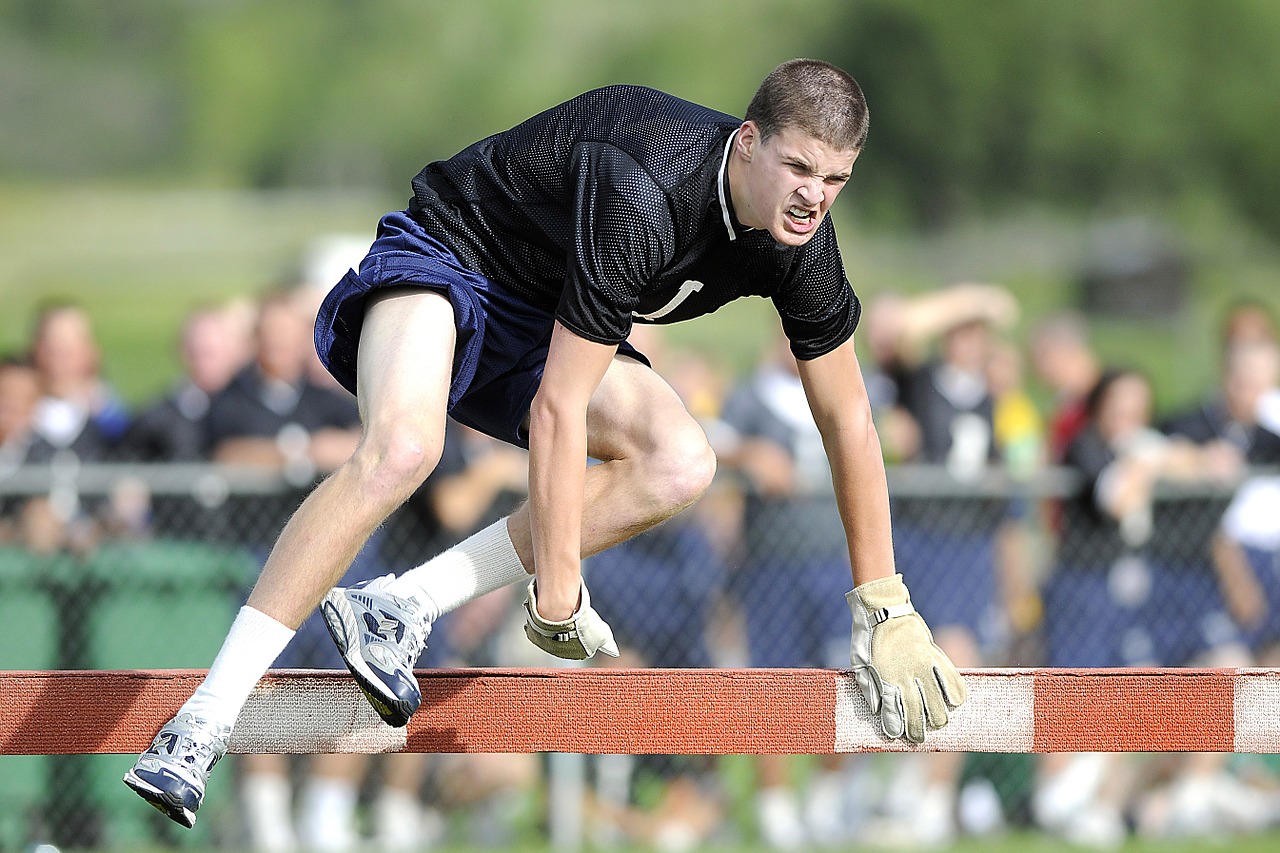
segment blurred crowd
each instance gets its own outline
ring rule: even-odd
[[[1067,313],[1028,321],[1007,289],[964,282],[919,297],[882,293],[867,301],[858,335],[862,364],[890,474],[897,566],[939,644],[959,666],[1280,666],[1280,478],[1267,468],[1280,465],[1280,352],[1275,319],[1265,305],[1241,302],[1221,317],[1219,381],[1186,410],[1156,413],[1152,383],[1141,371],[1097,356],[1086,317]],[[57,489],[35,495],[4,492],[5,477],[27,465],[72,469],[91,463],[215,463],[272,469],[300,491],[347,459],[360,437],[357,403],[323,372],[310,340],[319,299],[361,252],[339,240],[308,255],[298,274],[254,300],[204,306],[189,313],[178,335],[182,374],[165,393],[137,408],[124,403],[103,374],[90,316],[74,302],[48,303],[35,316],[29,348],[0,358],[0,547],[85,554],[107,539],[203,536],[232,543],[262,559],[301,491],[254,499],[216,529],[193,532],[138,480],[124,476],[100,498]],[[722,759],[703,756],[604,756],[593,759],[584,809],[594,838],[682,850],[744,831],[781,850],[877,845],[944,846],[958,836],[1030,826],[1088,846],[1111,848],[1128,838],[1222,837],[1267,831],[1280,823],[1280,784],[1267,764],[1224,755],[1043,755],[1028,769],[986,770],[974,755],[924,753],[886,756],[754,757],[737,760],[753,777],[749,826],[733,818]],[[850,569],[825,454],[785,339],[768,340],[755,370],[735,377],[712,354],[672,346],[657,327],[637,326],[631,338],[702,422],[720,459],[718,482],[699,504],[676,518],[583,564],[595,606],[614,629],[624,655],[607,666],[848,667]],[[522,755],[239,756],[242,838],[259,851],[352,850],[370,836],[384,851],[427,849],[447,836],[500,845],[524,824],[539,825],[546,757]],[[360,554],[343,585],[412,566],[513,509],[526,491],[524,452],[451,425],[441,466]],[[550,665],[519,633],[517,590],[504,589],[466,605],[436,626],[420,666]],[[308,620],[277,666],[342,668],[319,621]],[[1021,796],[1001,773],[1025,772]]]

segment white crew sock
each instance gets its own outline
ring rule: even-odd
[[[415,598],[425,607],[424,612],[429,622],[484,594],[530,577],[524,570],[507,530],[505,517],[483,529],[462,542],[423,564],[402,574],[387,585],[386,590],[398,596]]]
[[[180,710],[220,725],[233,726],[252,690],[296,632],[262,612],[246,605],[240,609],[206,677]]]

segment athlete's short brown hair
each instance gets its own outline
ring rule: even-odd
[[[869,126],[869,112],[863,92],[851,75],[830,63],[812,59],[795,59],[780,64],[764,80],[750,102],[745,118],[758,126],[764,140],[788,127],[794,127],[841,150],[860,150],[865,143]]]

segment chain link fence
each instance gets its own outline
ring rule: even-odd
[[[1165,485],[1131,517],[1113,519],[1098,511],[1087,486],[1063,468],[1016,480],[995,469],[961,480],[939,467],[894,466],[889,468],[898,566],[937,639],[961,666],[1166,666],[1251,664],[1280,638],[1280,571],[1274,551],[1226,534],[1239,482]],[[12,470],[0,483],[0,669],[200,668],[208,666],[284,520],[312,485],[308,475],[294,479],[253,469],[192,465],[80,465],[68,457],[43,467]],[[781,497],[750,493],[733,474],[724,474],[699,504],[666,524],[583,563],[595,606],[613,627],[624,653],[616,665],[666,667],[848,667],[850,576],[845,538],[829,492]],[[179,830],[142,804],[119,782],[131,756],[0,756],[0,850],[18,850],[40,840],[68,847],[243,846],[246,835],[236,803],[237,772],[216,772],[196,830]],[[756,834],[761,814],[740,809],[736,830],[732,797],[750,800],[756,789],[750,760],[644,756],[601,761],[586,775],[593,802],[627,807],[667,785],[691,784],[719,806],[717,832]],[[449,616],[434,632],[425,665],[548,665],[519,633],[518,591],[510,589]],[[954,776],[952,804],[962,829],[1034,824],[1036,756],[969,756]],[[901,756],[861,756],[846,762],[842,821],[848,834],[893,814],[892,788],[902,793]],[[353,568],[364,576],[408,569],[448,544],[420,523],[410,503],[378,531]],[[327,635],[315,625],[299,633],[317,648],[294,650],[286,666],[324,666]],[[554,824],[533,792],[526,814],[530,833]],[[534,790],[545,790],[548,762],[542,761]]]

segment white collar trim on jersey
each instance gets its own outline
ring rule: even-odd
[[[723,221],[730,241],[736,240],[736,233],[733,226],[725,191],[725,175],[730,154],[731,147],[739,129],[735,129],[727,141],[724,154],[717,181],[718,196],[721,208]]]

